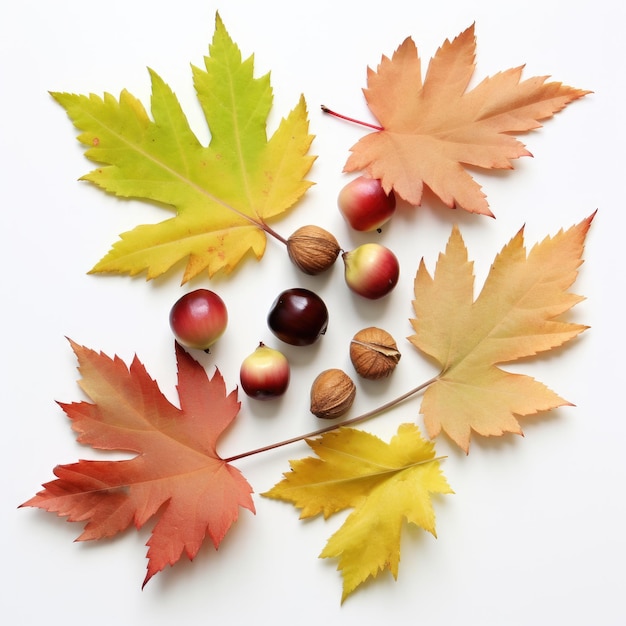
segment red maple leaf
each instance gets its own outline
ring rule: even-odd
[[[69,521],[86,522],[79,541],[110,537],[126,529],[132,523],[139,529],[152,517],[158,518],[148,542],[148,567],[143,585],[168,564],[174,565],[184,552],[193,560],[208,534],[216,549],[238,516],[239,506],[255,512],[251,496],[252,488],[239,471],[220,458],[216,450],[217,441],[234,419],[240,408],[236,390],[226,395],[224,382],[219,370],[210,379],[203,367],[176,343],[180,408],[169,403],[136,356],[129,368],[119,357],[111,358],[71,342],[79,363],[80,386],[93,402],[59,403],[72,422],[72,429],[78,433],[77,440],[98,449],[126,451],[137,455],[127,460],[103,461],[83,460],[54,468],[56,479],[43,485],[44,489],[20,506],[34,506],[67,517]]]

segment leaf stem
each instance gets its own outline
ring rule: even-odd
[[[382,131],[385,129],[383,127],[352,118],[341,114],[334,111],[330,109],[324,105],[321,105],[321,109],[323,112],[352,123],[367,127],[378,131]]]
[[[268,451],[310,438],[316,437],[343,427],[352,426],[361,423],[386,411],[423,390],[438,379],[439,374],[423,383],[392,400],[385,403],[374,409],[355,417],[303,435],[301,435],[242,453],[223,459],[224,462],[228,463],[257,454]]]
[[[261,220],[261,221],[257,223],[265,232],[267,234],[273,237],[287,246],[288,242],[285,238],[272,228],[268,224]]]
[[[287,239],[286,239],[271,227],[261,218],[257,219],[237,209],[231,205],[223,201],[216,197],[213,197],[213,200],[220,204],[226,209],[231,211],[240,217],[248,221],[254,226],[263,230],[266,234],[271,236],[287,246]]]

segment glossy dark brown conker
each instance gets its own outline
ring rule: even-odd
[[[280,340],[291,345],[300,346],[312,345],[318,338],[326,332],[328,323],[328,311],[324,302],[316,293],[304,288],[291,288],[280,293],[273,303],[268,314],[267,322],[270,329]]]

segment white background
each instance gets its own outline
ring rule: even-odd
[[[623,289],[624,171],[624,5],[613,0],[515,3],[498,1],[382,2],[210,0],[81,2],[23,0],[4,7],[0,23],[3,299],[1,500],[3,577],[0,608],[13,624],[108,624],[380,623],[518,625],[625,624],[624,445]],[[588,237],[584,263],[574,291],[587,296],[570,317],[592,328],[563,350],[510,368],[532,374],[576,405],[523,421],[525,436],[473,441],[468,458],[440,437],[436,451],[449,456],[442,467],[456,495],[435,498],[438,540],[415,528],[404,533],[398,582],[385,573],[340,604],[341,580],[335,562],[316,558],[344,517],[300,522],[296,508],[255,495],[256,517],[245,510],[217,553],[207,544],[192,564],[185,559],[155,577],[141,592],[149,527],[93,544],[72,543],[81,528],[40,510],[16,508],[51,478],[53,465],[102,456],[75,443],[68,421],[55,402],[81,400],[74,356],[65,338],[129,361],[136,352],[169,398],[176,402],[173,340],[166,320],[172,303],[186,290],[209,285],[225,298],[232,318],[227,333],[203,363],[220,368],[230,389],[237,385],[239,364],[261,339],[279,348],[265,326],[265,315],[274,297],[284,288],[300,285],[316,290],[327,301],[331,317],[328,335],[312,349],[284,349],[293,362],[293,382],[286,397],[268,407],[243,398],[240,416],[219,447],[223,457],[318,428],[308,409],[308,389],[313,376],[326,367],[350,368],[346,349],[353,332],[371,323],[388,329],[398,340],[404,356],[392,379],[381,384],[360,385],[352,416],[399,394],[432,375],[431,368],[409,344],[412,280],[422,255],[430,270],[457,222],[475,262],[478,289],[495,254],[525,224],[528,245],[580,221],[599,209]],[[262,262],[248,260],[230,277],[179,286],[180,272],[147,284],[143,279],[86,275],[123,230],[170,215],[151,206],[117,200],[76,179],[93,167],[83,155],[69,120],[47,91],[118,94],[122,87],[149,103],[148,65],[175,89],[195,131],[204,142],[209,136],[192,88],[190,64],[201,65],[212,36],[216,9],[245,56],[254,53],[257,76],[271,70],[275,99],[269,130],[305,95],[318,158],[309,177],[317,183],[293,212],[273,225],[285,236],[303,224],[316,223],[334,232],[345,249],[374,238],[394,249],[403,263],[400,284],[387,299],[371,304],[349,294],[339,264],[325,277],[305,277],[291,266],[281,245],[270,240]],[[493,220],[446,209],[430,198],[418,209],[403,207],[381,235],[354,235],[336,210],[336,194],[349,177],[341,172],[349,148],[364,130],[322,115],[319,104],[370,120],[362,95],[367,70],[411,35],[417,44],[425,66],[437,47],[475,22],[478,41],[476,79],[525,63],[524,77],[544,75],[593,92],[523,139],[535,158],[520,159],[511,173],[476,173],[497,218]],[[237,462],[258,495],[279,481],[290,459],[308,455],[303,443]],[[366,429],[388,439],[402,421],[421,421],[418,398],[367,424]]]

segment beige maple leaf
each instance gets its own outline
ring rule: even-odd
[[[409,337],[411,344],[436,361],[442,371],[425,392],[421,407],[427,432],[432,438],[443,431],[467,453],[472,431],[485,436],[522,432],[517,418],[552,409],[569,403],[544,385],[529,376],[505,371],[497,366],[551,350],[568,342],[585,330],[586,326],[564,320],[560,316],[584,298],[568,291],[577,276],[586,235],[594,215],[577,225],[546,238],[526,253],[522,230],[509,242],[495,259],[479,296],[473,300],[473,267],[459,230],[454,228],[445,251],[439,257],[434,275],[430,275],[422,261],[418,270],[414,286],[416,319],[411,320],[415,334]]]

